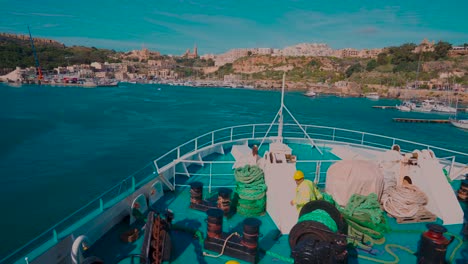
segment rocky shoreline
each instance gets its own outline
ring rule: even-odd
[[[285,86],[288,90],[305,92],[311,90],[319,94],[333,95],[347,97],[363,97],[368,92],[377,92],[381,98],[397,99],[404,100],[412,100],[421,101],[425,99],[434,99],[442,101],[446,101],[448,100],[454,103],[457,97],[460,105],[468,105],[468,91],[449,91],[439,90],[417,89],[405,89],[398,87],[391,87],[376,85],[370,85],[365,91],[355,84],[350,84],[342,86],[330,86],[326,84],[321,85],[304,83],[300,83],[286,82]],[[277,81],[268,82],[262,81],[260,82],[255,82],[256,89],[261,90],[276,90],[281,89],[281,83]]]

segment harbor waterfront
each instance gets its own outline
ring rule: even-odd
[[[122,85],[112,89],[101,88],[85,89],[74,87],[21,86],[17,88],[0,84],[0,118],[2,122],[2,136],[0,140],[0,209],[5,213],[0,225],[6,227],[0,239],[0,256],[4,256],[57,222],[150,161],[196,135],[219,128],[235,124],[266,123],[273,119],[279,92],[220,88],[198,88],[160,85]],[[448,119],[448,115],[399,112],[391,109],[386,110],[372,109],[373,105],[395,105],[399,101],[393,100],[370,101],[365,98],[352,98],[326,97],[308,98],[297,92],[288,92],[285,100],[300,123],[333,126],[411,140],[468,153],[468,138],[465,131],[447,124],[401,123],[393,122],[392,117]]]

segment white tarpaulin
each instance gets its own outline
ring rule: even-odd
[[[337,162],[330,167],[327,172],[325,191],[331,195],[340,206],[345,206],[353,194],[369,195],[371,193],[376,193],[380,199],[384,183],[384,177],[381,171],[376,164],[370,161],[360,160],[343,160]]]

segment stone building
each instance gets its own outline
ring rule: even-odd
[[[198,51],[196,43],[194,47],[194,52],[192,53],[191,54],[190,49],[187,49],[185,53],[182,56],[182,57],[192,59],[200,57],[198,55]]]
[[[412,51],[415,53],[426,52],[430,52],[434,51],[435,41],[429,42],[426,38]]]

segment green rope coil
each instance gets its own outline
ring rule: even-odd
[[[267,187],[265,183],[263,171],[257,166],[246,165],[246,166],[236,169],[234,174],[236,181],[236,191],[239,197],[237,208],[237,212],[242,215],[249,217],[254,216],[258,216],[264,214],[266,206],[266,193]]]
[[[375,193],[372,193],[367,196],[357,194],[353,194],[350,198],[348,203],[344,209],[339,209],[350,226],[358,231],[375,239],[380,239],[384,237],[384,233],[390,232],[390,228],[385,219],[384,213],[381,208]]]
[[[306,221],[310,220],[311,221],[315,221],[323,224],[328,227],[331,231],[336,232],[337,232],[338,228],[336,223],[333,219],[326,211],[319,209],[318,209],[303,215],[299,218],[298,222]]]

